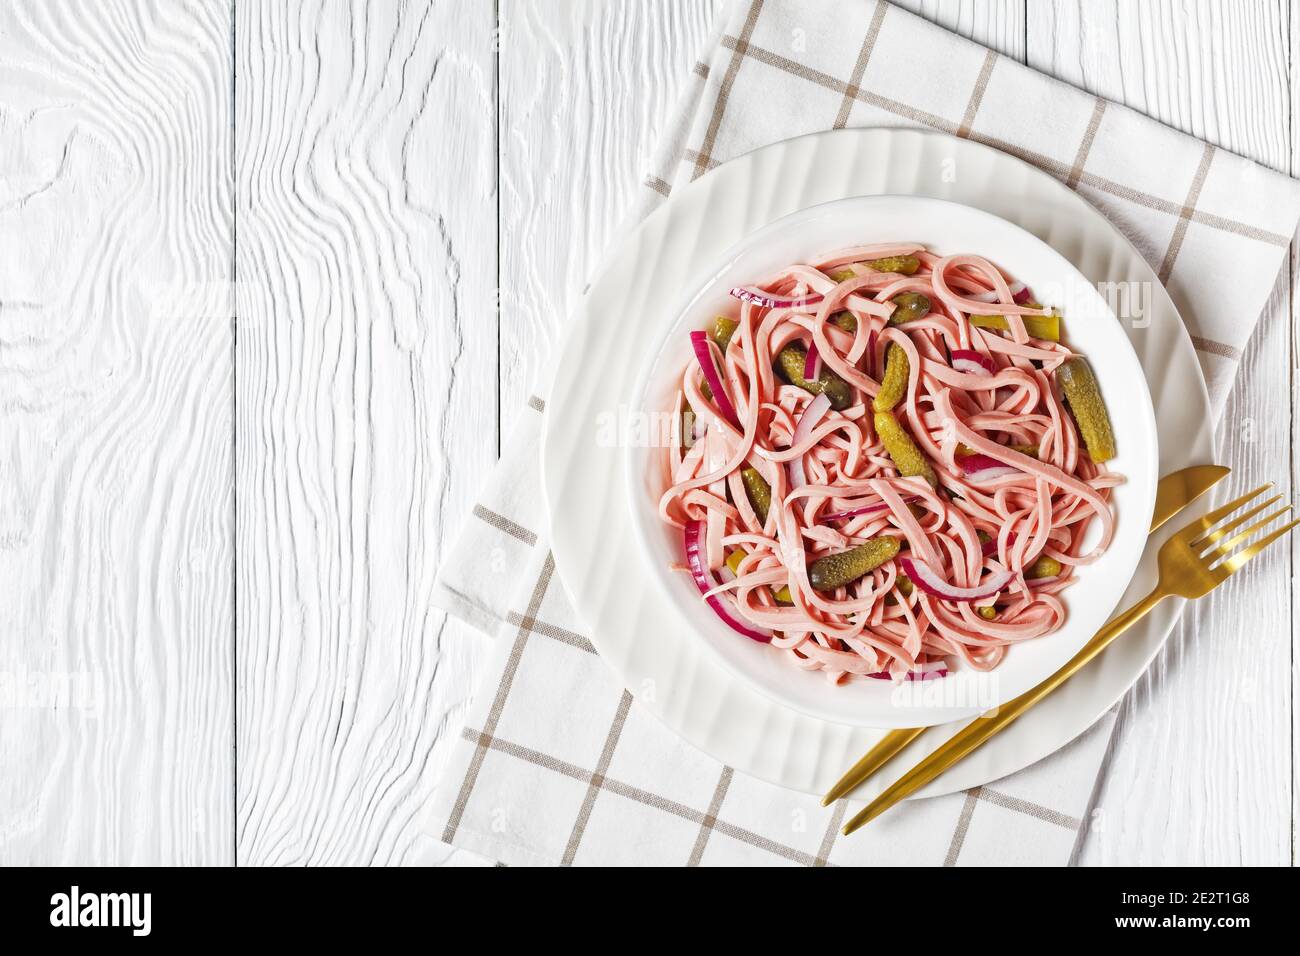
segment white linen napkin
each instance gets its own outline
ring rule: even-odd
[[[537,449],[545,399],[534,396],[437,581],[438,604],[500,639],[458,744],[436,787],[428,828],[445,841],[510,864],[1066,864],[1077,849],[1114,721],[1113,712],[1071,744],[1024,771],[967,793],[906,803],[851,839],[835,840],[849,803],[823,810],[817,799],[749,778],[696,751],[640,708],[597,657],[553,576]],[[640,196],[638,219],[682,185],[731,158],[783,138],[843,126],[920,126],[978,140],[1028,160],[1076,189],[1105,213],[1148,258],[1188,325],[1218,415],[1246,343],[1272,288],[1300,214],[1300,183],[1029,69],[884,2],[837,0],[737,0],[725,9]]]

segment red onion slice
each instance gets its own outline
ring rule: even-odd
[[[735,287],[729,290],[730,295],[742,301],[747,301],[765,308],[796,308],[807,305],[813,305],[822,301],[825,296],[821,293],[813,293],[799,297],[777,295],[758,289],[743,287]]]
[[[810,343],[807,354],[803,371],[803,379],[808,382],[816,381],[820,374],[821,368],[820,355],[815,341]]]
[[[702,540],[704,536],[706,522],[701,520],[687,523],[684,534],[684,548],[688,566],[697,587],[714,613],[733,630],[757,642],[770,643],[772,635],[752,628],[733,617],[720,597],[706,593],[717,586],[704,558]]]
[[[988,556],[997,552],[998,548],[998,540],[995,536],[988,541],[983,543],[981,550],[983,556]],[[1016,534],[1012,532],[1008,534],[1007,544],[1009,548],[1016,541]]]
[[[830,409],[830,399],[823,393],[814,397],[806,407],[797,425],[791,441],[791,447],[797,446],[810,436],[812,432]],[[807,485],[801,454],[789,462],[787,468],[792,490]]]
[[[991,571],[976,587],[960,588],[949,583],[926,563],[909,557],[900,558],[900,566],[914,584],[932,596],[946,600],[966,602],[994,596],[1002,590],[1015,576],[1006,569]]]
[[[973,350],[958,349],[951,352],[951,365],[953,369],[969,374],[984,375],[993,375],[997,369],[991,358]]]
[[[690,337],[695,355],[720,412],[737,430],[741,430],[737,414],[724,388],[713,358],[707,333],[703,331],[692,331]]]
[[[830,521],[846,519],[886,509],[889,507],[886,503],[882,502],[874,505],[864,506],[824,516],[821,520]],[[908,503],[915,500],[920,496],[912,495],[903,498],[903,503]]]
[[[958,459],[958,463],[965,477],[973,482],[982,482],[1010,475],[1016,475],[1023,474],[1020,470],[988,456],[978,453]]]
[[[923,681],[945,677],[949,673],[946,662],[941,660],[924,664],[917,670],[908,671],[904,677],[904,681]],[[888,680],[892,677],[886,670],[865,675],[870,678]]]
[[[1014,303],[1022,305],[1031,300],[1032,293],[1021,281],[1015,280],[1009,286]],[[998,293],[994,290],[987,290],[982,292],[969,294],[965,296],[968,300],[990,303],[999,303]]]

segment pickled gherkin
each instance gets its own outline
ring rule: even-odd
[[[787,585],[774,592],[774,598],[778,604],[786,606],[792,606],[794,602],[788,585]]]
[[[933,487],[937,486],[937,477],[931,465],[911,437],[891,412],[884,411],[875,413],[874,420],[875,428],[883,443],[887,452],[902,476],[920,476]]]
[[[1036,339],[1055,341],[1060,341],[1060,315],[1055,311],[1047,315],[1021,315],[1028,335]],[[1006,317],[1002,315],[969,315],[970,324],[978,327],[1002,331],[1009,331],[1009,325]]]
[[[920,261],[917,257],[910,255],[901,255],[881,258],[864,262],[863,265],[875,272],[911,275],[917,271],[920,265]],[[853,269],[846,267],[827,272],[827,276],[837,283],[846,281],[857,276]]]
[[[922,318],[931,311],[931,302],[926,296],[915,292],[904,292],[893,297],[890,301],[896,306],[888,321],[889,325],[896,325]]]
[[[847,551],[822,557],[814,561],[808,568],[809,580],[813,588],[820,591],[828,591],[851,583],[896,556],[901,548],[898,538],[886,536],[874,539]]]
[[[857,321],[851,312],[846,310],[835,313],[830,317],[829,321],[833,324],[847,332],[852,333],[856,333],[857,329]]]
[[[1108,413],[1092,370],[1085,359],[1076,355],[1061,365],[1056,373],[1063,395],[1077,424],[1090,458],[1098,464],[1107,461],[1116,456],[1115,440]]]
[[[978,615],[985,620],[991,621],[997,619],[997,608],[991,605],[990,605],[977,608]]]
[[[730,317],[720,315],[715,318],[711,333],[712,340],[718,345],[721,352],[725,355],[731,339],[738,327],[738,322]]]
[[[910,372],[910,364],[905,350],[895,342],[890,342],[886,351],[886,364],[880,390],[873,400],[873,409],[878,412],[886,412],[892,410],[906,395]]]
[[[830,401],[831,409],[842,410],[853,404],[854,390],[850,385],[827,368],[823,367],[816,381],[810,382],[803,377],[807,355],[806,349],[801,344],[791,344],[782,349],[777,357],[779,370],[787,382],[815,395],[825,393]]]
[[[747,467],[741,470],[741,478],[746,490],[747,496],[761,524],[766,524],[767,517],[771,502],[771,490],[769,485],[758,471],[752,467]]]
[[[915,273],[920,265],[919,259],[911,255],[901,255],[882,258],[866,262],[867,266],[875,271],[911,275]]]
[[[1025,572],[1025,578],[1034,579],[1055,577],[1061,573],[1062,569],[1061,563],[1055,559],[1048,556],[1040,556]]]

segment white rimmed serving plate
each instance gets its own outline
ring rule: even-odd
[[[1068,347],[1090,357],[1107,404],[1124,412],[1113,417],[1119,454],[1108,466],[1127,477],[1111,496],[1117,518],[1115,535],[1102,560],[1077,568],[1074,583],[1061,594],[1069,615],[1058,632],[1012,647],[996,669],[984,672],[960,667],[943,679],[899,684],[875,679],[831,687],[822,673],[798,668],[786,652],[738,636],[711,612],[688,575],[668,569],[684,560],[682,533],[659,520],[656,507],[664,489],[664,439],[673,437],[667,428],[625,429],[623,435],[627,506],[643,558],[641,568],[672,612],[731,673],[782,706],[826,721],[878,728],[930,726],[970,717],[1010,700],[1039,683],[1070,659],[1109,617],[1133,573],[1145,545],[1158,477],[1156,425],[1142,368],[1118,320],[1095,286],[1055,250],[1025,230],[982,210],[941,199],[906,195],[844,198],[801,209],[756,230],[703,268],[700,280],[686,286],[684,305],[664,323],[655,321],[660,310],[650,305],[643,314],[660,331],[639,336],[654,345],[640,357],[626,403],[630,421],[658,421],[674,406],[684,367],[694,362],[688,333],[707,327],[714,316],[739,311],[728,289],[751,285],[794,264],[821,260],[842,248],[865,244],[916,241],[938,255],[974,252],[990,259],[1028,285],[1042,302],[1062,310]],[[1100,537],[1099,523],[1094,520],[1088,548]]]
[[[844,197],[877,194],[934,196],[984,210],[1018,225],[1051,246],[1092,282],[1145,293],[1142,319],[1122,325],[1143,369],[1155,409],[1160,451],[1159,474],[1212,460],[1211,419],[1205,388],[1189,337],[1167,294],[1136,250],[1100,213],[1057,180],[1015,158],[967,140],[914,130],[875,129],[826,132],[773,144],[723,165],[683,188],[625,237],[612,253],[578,309],[556,363],[543,432],[543,480],[557,570],[600,655],[642,704],[690,742],[730,766],[794,789],[821,793],[883,733],[802,713],[762,694],[723,666],[651,585],[624,494],[623,447],[607,436],[626,417],[628,386],[645,355],[654,350],[675,315],[673,295],[689,290],[699,270],[752,231],[797,210]],[[1050,699],[918,794],[925,797],[987,783],[1032,763],[1072,740],[1118,700],[1157,653],[1178,614],[1173,604],[1162,606]],[[1154,549],[1181,520],[1151,539],[1120,605],[1131,602],[1154,583]],[[918,757],[941,742],[953,727],[942,726],[922,736],[900,760]],[[858,792],[866,798],[887,781],[872,781]],[[1198,503],[1184,517],[1204,511],[1209,503]]]

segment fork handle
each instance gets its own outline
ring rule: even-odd
[[[1169,593],[1157,586],[1146,598],[1108,622],[1073,658],[1041,683],[1007,703],[978,717],[896,781],[845,825],[843,832],[847,835],[930,782],[983,744],[1052,692],[1092,660],[1115,639],[1144,617]]]

